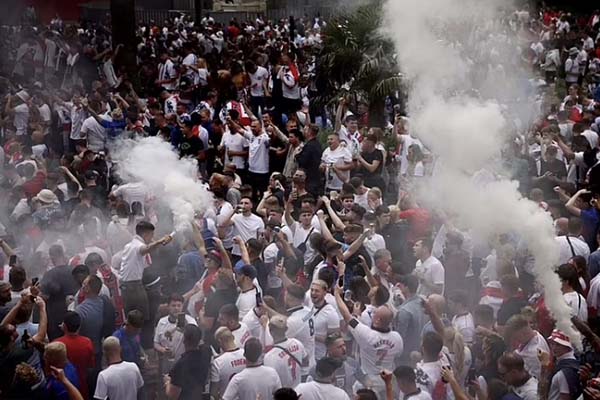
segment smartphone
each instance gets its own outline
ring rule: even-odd
[[[256,295],[256,305],[257,307],[261,307],[263,305],[263,301],[261,293],[257,290]]]
[[[186,322],[185,313],[179,313],[177,316],[177,320],[176,327],[181,329],[185,328]]]
[[[38,277],[34,277],[33,279],[32,277],[31,284],[33,286],[34,286],[39,282],[39,278]]]
[[[351,301],[352,299],[352,291],[350,290],[346,290],[344,293],[344,301],[347,302]]]
[[[338,286],[340,287],[344,287],[344,276],[342,275],[340,275],[338,279]]]
[[[17,256],[15,255],[11,255],[9,259],[9,261],[8,265],[11,267],[12,267],[16,266],[17,262]]]

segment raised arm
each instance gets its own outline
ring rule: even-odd
[[[41,296],[36,296],[35,302],[38,307],[39,311],[39,316],[40,320],[39,321],[38,332],[33,338],[34,341],[40,343],[44,343],[46,339],[47,333],[48,321],[45,301],[43,299]]]
[[[321,199],[326,207],[327,210],[332,222],[336,228],[343,231],[345,227],[345,225],[341,219],[333,209],[331,206],[331,202],[329,198],[326,196],[322,196]]]
[[[290,195],[287,202],[286,202],[284,214],[284,218],[287,225],[292,229],[292,227],[296,221],[294,219],[291,213],[293,208],[292,200],[293,200],[291,195]]]
[[[366,229],[349,247],[344,253],[343,258],[344,256],[344,261],[347,261],[352,255],[358,251],[364,242],[364,241],[370,234],[370,229]]]
[[[9,258],[15,254],[14,250],[2,239],[0,239],[0,246],[7,257]]]
[[[63,369],[59,369],[53,366],[50,366],[51,372],[54,377],[64,385],[67,391],[70,400],[84,400],[83,397],[79,391],[69,380],[66,376]]]
[[[335,285],[335,289],[334,292],[337,306],[340,314],[345,322],[347,323],[354,318],[352,314],[345,303],[342,297],[342,294],[343,288],[338,285]]]
[[[241,260],[246,264],[251,264],[251,262],[248,251],[246,245],[241,237],[237,236],[233,237],[233,242],[239,246],[241,254]]]
[[[334,132],[338,133],[341,129],[342,125],[342,121],[343,113],[345,109],[345,99],[341,98],[338,105],[336,112],[335,123]]]
[[[587,189],[582,189],[578,191],[566,202],[565,207],[572,215],[579,216],[581,215],[581,209],[580,209],[574,205],[582,194],[586,194],[590,193]]]
[[[167,235],[162,238],[144,246],[140,248],[140,255],[144,255],[148,254],[160,246],[164,246],[171,242],[173,238],[169,235]]]
[[[66,177],[78,186],[79,191],[82,191],[83,189],[81,184],[78,180],[67,167],[63,166],[60,166],[59,168],[66,176]]]
[[[378,285],[379,284],[372,274],[370,269],[365,259],[362,255],[359,255],[358,257],[360,261],[360,264],[363,269],[364,273],[365,271],[365,276],[370,287],[374,287]]]
[[[321,232],[321,234],[325,240],[330,241],[336,241],[328,227],[325,221],[324,215],[324,211],[322,210],[318,210],[316,214],[319,220]]]

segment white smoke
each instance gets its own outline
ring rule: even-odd
[[[527,108],[527,94],[523,84],[524,70],[519,67],[518,39],[500,25],[502,15],[497,6],[504,5],[504,0],[387,0],[384,4],[384,31],[394,42],[400,66],[409,83],[408,104],[411,133],[422,141],[438,157],[435,172],[425,195],[428,204],[454,217],[456,226],[468,227],[475,236],[490,239],[502,233],[516,233],[527,245],[535,260],[534,272],[537,281],[544,289],[546,303],[557,323],[557,328],[568,334],[577,347],[581,347],[581,338],[570,322],[571,310],[562,297],[559,280],[553,269],[559,260],[551,218],[535,204],[520,195],[517,182],[499,179],[477,183],[478,176],[489,175],[500,156],[503,145],[515,135],[510,129],[513,121],[506,118],[510,113],[522,115]]]
[[[126,182],[143,182],[148,188],[159,204],[168,208],[172,213],[175,230],[179,232],[189,229],[196,212],[201,214],[212,205],[212,195],[198,178],[198,168],[197,161],[192,159],[180,159],[178,154],[174,152],[170,144],[157,137],[150,137],[141,139],[125,141],[119,144],[118,150],[113,154],[113,159],[118,165],[119,176]]]

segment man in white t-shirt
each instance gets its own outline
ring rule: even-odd
[[[253,61],[247,61],[245,65],[246,71],[248,72],[250,79],[250,104],[252,113],[258,116],[260,112],[264,112],[265,108],[265,97],[268,92],[269,73],[267,69],[261,66],[257,66]]]
[[[539,351],[550,353],[548,345],[544,337],[537,331],[531,328],[530,323],[523,315],[515,315],[508,320],[506,330],[513,332],[512,338],[515,342],[521,344],[517,348],[515,352],[523,358],[526,370],[538,380],[541,375],[541,364],[538,355]]]
[[[234,341],[237,347],[243,347],[247,340],[252,337],[250,330],[241,320],[239,310],[235,304],[225,304],[220,308],[217,320],[219,326],[228,328],[231,332],[234,338]]]
[[[269,160],[270,138],[268,134],[263,129],[260,120],[253,120],[250,127],[250,131],[244,130],[241,132],[249,144],[248,169],[249,173],[247,183],[253,187],[253,192],[257,199],[265,192],[269,184]]]
[[[131,207],[134,202],[137,202],[141,204],[141,210],[145,215],[145,204],[148,197],[150,193],[148,188],[145,183],[141,182],[133,182],[122,185],[116,188],[110,195],[113,196],[120,197]]]
[[[244,346],[244,356],[246,360],[246,365],[245,369],[233,376],[228,385],[223,396],[223,400],[242,400],[271,399],[275,391],[281,387],[281,382],[276,371],[272,368],[262,365],[261,361],[262,349],[261,343],[255,338],[250,338]]]
[[[7,103],[5,107],[13,116],[13,124],[16,130],[16,135],[19,136],[26,135],[28,132],[29,114],[29,107],[28,103],[30,100],[30,96],[25,90],[21,90],[14,96],[7,96]],[[13,102],[17,102],[17,106],[13,106]]]
[[[454,315],[452,319],[452,325],[463,337],[465,344],[472,345],[475,338],[475,326],[473,317],[469,310],[469,298],[466,292],[461,290],[457,290],[448,294],[448,305],[450,310]]]
[[[291,196],[286,204],[284,216],[286,222],[292,233],[291,242],[293,247],[302,251],[305,263],[310,263],[316,254],[316,252],[310,244],[310,237],[314,231],[320,233],[320,229],[316,229],[312,224],[314,213],[312,209],[308,207],[301,208],[299,214],[299,222],[296,222],[292,216],[293,200]]]
[[[98,376],[94,395],[94,399],[103,400],[109,399],[130,400],[137,400],[138,392],[144,384],[139,368],[135,363],[123,361],[121,357],[121,346],[118,338],[111,336],[104,340],[102,346],[104,355],[108,363],[107,368],[100,372]]]
[[[215,339],[221,349],[221,354],[213,359],[211,366],[210,379],[210,393],[212,397],[216,399],[221,397],[224,393],[229,382],[234,375],[242,371],[246,365],[246,360],[244,357],[244,350],[238,346],[232,333],[227,327],[220,327],[214,332]]]
[[[426,239],[418,240],[413,247],[414,254],[417,259],[416,265],[414,273],[419,279],[419,288],[416,294],[427,297],[431,294],[438,294],[443,295],[444,291],[445,275],[444,268],[440,261],[431,254],[432,248],[432,239]]]
[[[242,133],[243,129],[241,125],[232,120],[227,120],[226,129],[223,135],[219,146],[219,150],[224,150],[224,164],[235,164],[237,173],[243,173],[246,169],[246,160],[249,154],[248,150],[249,144],[247,140]]]
[[[582,227],[583,229],[581,218],[577,217],[570,217],[568,224],[568,233],[563,236],[557,236],[555,239],[559,249],[559,258],[558,263],[559,265],[567,263],[572,257],[578,256],[582,256],[587,260],[590,254],[590,250],[588,245],[585,241],[581,239]]]
[[[107,134],[106,130],[97,120],[94,116],[90,116],[84,120],[81,126],[80,133],[81,138],[87,139],[87,145],[88,149],[94,152],[97,152],[105,150],[107,141]],[[89,107],[97,114],[101,113],[99,102],[90,102]]]
[[[536,400],[540,398],[538,395],[538,380],[529,374],[525,368],[524,360],[521,356],[513,352],[507,352],[497,360],[498,370],[502,375],[505,382],[511,386],[514,393],[524,400]]]
[[[295,387],[301,382],[302,370],[302,365],[308,363],[306,352],[303,344],[297,339],[286,337],[287,323],[287,318],[280,315],[276,315],[270,318],[269,327],[270,334],[273,338],[273,346],[270,351],[265,354],[264,361],[264,365],[274,368],[279,376],[283,387]]]
[[[342,365],[341,361],[329,357],[325,357],[317,361],[315,371],[315,375],[314,380],[297,385],[295,390],[302,400],[350,400],[349,396],[343,389],[339,388],[334,385],[335,373]]]
[[[353,167],[352,159],[352,155],[345,146],[341,146],[338,134],[333,133],[328,136],[328,141],[329,147],[323,151],[321,159],[320,170],[326,175],[325,186],[326,193],[332,190],[341,191],[344,182],[348,181],[350,177],[350,171]]]
[[[234,236],[239,236],[244,243],[253,238],[258,238],[260,234],[264,229],[264,221],[256,214],[252,213],[253,203],[251,198],[247,197],[243,197],[240,202],[239,206],[232,212],[228,218],[224,218],[224,221],[219,226],[220,228],[224,228],[233,224],[234,230]],[[240,246],[235,243],[233,245],[232,254],[239,257],[241,254]]]
[[[376,308],[372,315],[372,322],[370,327],[362,323],[352,315],[342,297],[342,288],[336,285],[335,296],[340,314],[349,327],[350,332],[358,345],[362,370],[365,375],[365,382],[369,388],[375,391],[379,398],[385,398],[385,385],[380,376],[381,370],[393,370],[396,358],[403,353],[403,341],[400,334],[390,329],[393,318],[393,311],[386,305]]]
[[[303,302],[305,294],[304,290],[301,286],[295,285],[289,285],[284,293],[284,300],[287,311],[287,329],[286,336],[289,338],[294,338],[298,340],[304,345],[307,361],[302,370],[302,375],[306,376],[310,368],[313,368],[315,364],[315,337],[314,322],[311,316],[311,310],[307,307],[303,306]]]
[[[186,350],[183,343],[183,328],[188,324],[198,325],[196,320],[183,312],[183,308],[184,300],[182,296],[177,294],[172,294],[169,299],[168,306],[168,315],[160,319],[156,326],[154,336],[154,349],[159,355],[160,368],[163,373],[168,372],[174,364]]]
[[[318,279],[312,282],[310,289],[310,298],[313,305],[311,309],[311,318],[313,322],[315,337],[315,359],[318,360],[326,355],[325,339],[330,335],[339,331],[340,327],[340,317],[334,305],[327,302],[325,298],[328,292],[328,287],[325,281]]]
[[[259,306],[257,298],[261,293],[255,284],[255,281],[257,277],[257,271],[254,266],[247,264],[240,267],[241,268],[236,268],[236,278],[240,293],[236,302],[236,305],[239,310],[239,315],[240,321],[253,309]]]
[[[166,52],[163,52],[160,57],[161,57],[161,62],[158,67],[158,78],[156,82],[158,86],[170,91],[175,90],[177,78],[177,74],[174,63]]]

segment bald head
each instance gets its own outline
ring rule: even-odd
[[[428,298],[428,302],[431,306],[436,312],[439,315],[443,314],[446,306],[446,302],[444,297],[442,295],[436,294],[431,294]]]
[[[380,329],[387,329],[389,328],[393,318],[393,313],[388,306],[383,305],[377,308],[376,309],[373,315],[372,322],[372,327]]]
[[[558,218],[556,221],[556,225],[557,235],[565,235],[568,233],[569,229],[569,219],[567,218]]]

